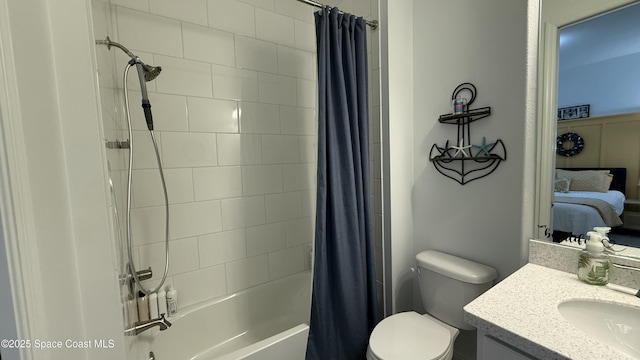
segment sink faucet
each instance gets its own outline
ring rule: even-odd
[[[613,263],[612,264],[613,266],[620,269],[635,271],[640,272],[640,268],[632,266]],[[635,294],[631,294],[639,298],[640,298],[640,290],[638,290]]]
[[[137,335],[156,326],[160,327],[160,331],[163,331],[167,329],[172,325],[169,321],[165,319],[164,314],[161,314],[161,317],[159,318],[149,320],[140,322],[136,322],[134,326],[124,331],[124,335],[131,336]]]

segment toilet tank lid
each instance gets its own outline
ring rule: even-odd
[[[497,278],[497,271],[492,267],[469,260],[448,254],[432,250],[427,250],[417,254],[416,259],[419,267],[429,270],[460,281],[472,284],[482,284],[491,282]]]

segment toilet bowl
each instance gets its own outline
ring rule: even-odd
[[[422,315],[412,311],[394,314],[381,321],[374,329],[370,337],[367,352],[367,360],[452,360],[454,343],[461,329],[470,330],[475,329],[463,321],[463,307],[492,286],[493,282],[498,276],[494,268],[452,255],[434,251],[423,251],[415,256],[418,267],[418,276],[421,298],[427,314]]]
[[[453,356],[453,345],[459,330],[428,315],[421,315],[412,311],[399,313],[386,318],[379,323],[371,334],[367,355],[367,360],[393,360],[398,359],[409,360],[413,359],[428,360],[451,360]]]

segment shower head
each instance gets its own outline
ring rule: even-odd
[[[151,66],[143,63],[142,65],[144,72],[144,80],[148,82],[154,80],[160,73],[162,69],[160,66]]]
[[[152,81],[159,75],[162,70],[160,66],[151,66],[142,62],[139,57],[134,54],[124,46],[116,42],[111,41],[108,35],[105,40],[96,40],[96,44],[101,45],[106,45],[109,50],[114,46],[120,49],[128,55],[131,59],[128,64],[128,66],[135,66],[137,70],[139,79],[142,98],[142,106],[147,124],[148,130],[153,131],[153,123],[151,109],[147,91],[146,82]]]
[[[123,45],[113,41],[107,36],[105,40],[96,40],[96,44],[101,45],[106,45],[109,50],[114,46],[120,49],[128,55],[131,59],[130,63],[133,66],[137,64],[141,64],[143,69],[144,79],[147,82],[154,80],[158,76],[162,70],[160,66],[152,66],[148,65],[141,61],[139,57],[134,54],[128,49]]]

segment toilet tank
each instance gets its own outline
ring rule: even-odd
[[[418,278],[422,302],[427,312],[434,317],[459,329],[468,330],[473,330],[473,327],[464,322],[463,315],[463,307],[490,288],[497,277],[497,273],[495,269],[489,266],[437,251],[429,250],[416,254],[416,259],[419,270]]]

